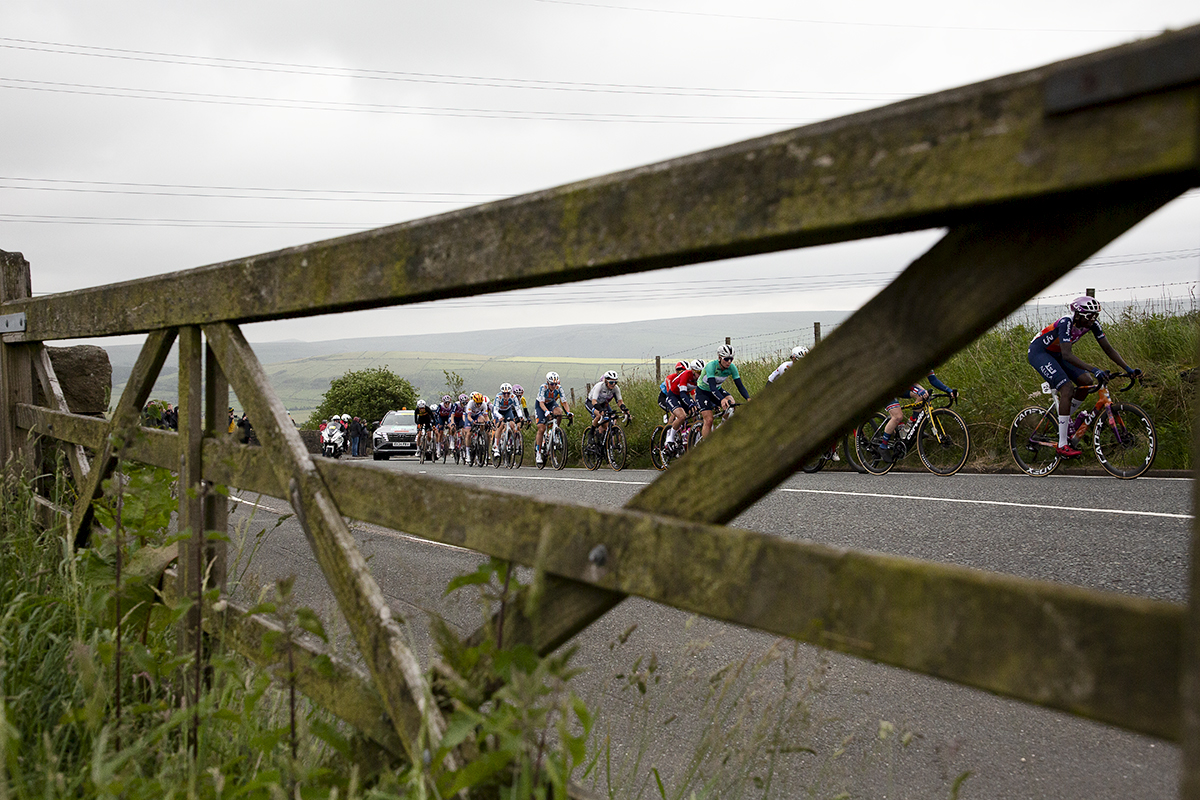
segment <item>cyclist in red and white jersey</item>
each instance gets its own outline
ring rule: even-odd
[[[1046,327],[1031,341],[1028,352],[1028,361],[1057,394],[1059,437],[1057,455],[1068,458],[1081,455],[1081,451],[1069,441],[1070,419],[1082,404],[1088,387],[1095,383],[1096,378],[1107,377],[1105,371],[1084,361],[1074,354],[1072,345],[1090,332],[1107,356],[1124,371],[1140,376],[1142,370],[1132,370],[1108,340],[1098,321],[1100,303],[1090,296],[1077,297],[1067,306],[1073,315],[1063,317]]]
[[[896,429],[906,421],[902,407],[903,398],[896,398],[885,408],[890,417],[885,424],[884,429],[879,445],[881,452],[887,460],[892,460],[893,456],[891,452],[891,438]],[[948,388],[931,370],[927,377],[930,383],[934,388],[957,397],[957,390]],[[912,399],[928,396],[928,391],[919,384],[915,384],[909,389],[908,396]]]
[[[705,368],[705,363],[698,358],[689,363],[680,362],[684,368],[669,376],[660,387],[659,405],[668,415],[670,421],[664,444],[669,453],[673,454],[678,448],[676,437],[679,429],[691,411],[694,404],[693,396],[696,390],[698,381]]]

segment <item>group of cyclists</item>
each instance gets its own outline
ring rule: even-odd
[[[552,371],[547,373],[536,394],[532,416],[522,385],[505,382],[499,388],[499,392],[493,399],[480,392],[461,393],[457,399],[448,394],[442,396],[440,403],[431,406],[422,400],[417,403],[416,421],[420,435],[432,436],[436,446],[452,452],[460,448],[464,454],[470,454],[473,437],[485,436],[494,456],[499,456],[501,436],[506,429],[516,434],[520,428],[532,424],[536,426],[535,447],[537,464],[543,464],[546,429],[554,422],[565,418],[570,425],[575,419],[562,390],[560,376]],[[618,373],[610,369],[591,390],[584,404],[592,416],[593,424],[601,430],[611,403],[615,402],[628,422],[633,419],[621,396]]]
[[[472,436],[486,436],[493,454],[498,454],[504,429],[517,433],[521,427],[536,424],[535,459],[540,465],[547,428],[555,421],[573,422],[574,414],[566,401],[558,374],[550,371],[536,393],[532,415],[521,384],[503,383],[494,399],[478,392],[442,396],[440,403],[429,405],[422,399],[417,405],[416,420],[420,433],[433,436],[438,447],[469,452]],[[1131,369],[1109,341],[1099,323],[1100,304],[1089,295],[1070,302],[1069,314],[1046,326],[1030,343],[1027,361],[1057,394],[1059,431],[1058,455],[1069,459],[1082,453],[1069,436],[1069,421],[1091,386],[1108,375],[1103,370],[1082,360],[1073,352],[1072,345],[1091,332],[1107,356],[1126,373],[1140,376],[1141,371]],[[735,406],[735,399],[725,388],[730,379],[743,399],[751,399],[734,362],[734,349],[727,343],[719,347],[714,360],[677,361],[673,373],[660,383],[658,403],[666,415],[665,451],[674,455],[683,447],[677,434],[694,410],[699,412],[702,439],[711,433],[716,415]],[[598,433],[613,415],[611,408],[614,402],[627,422],[633,419],[622,397],[617,373],[611,369],[590,390],[584,404]],[[887,453],[897,429],[906,421],[901,407],[905,400],[897,397],[886,408],[888,418],[878,442],[880,452]],[[790,357],[769,375],[768,382],[773,382],[810,351],[802,345],[792,349]],[[956,398],[958,394],[930,371],[927,378],[932,387]],[[928,398],[928,390],[916,383],[908,391],[908,399]]]

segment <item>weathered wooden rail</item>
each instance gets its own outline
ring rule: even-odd
[[[1200,799],[1200,607],[1194,587],[1187,607],[907,559],[842,550],[728,528],[725,524],[791,474],[808,454],[1161,206],[1200,182],[1200,28],[1195,27],[1124,47],[630,171],[387,228],[154,278],[35,298],[23,258],[5,254],[0,318],[14,321],[1,346],[0,454],[28,459],[27,433],[71,442],[79,502],[68,513],[77,544],[88,540],[91,502],[115,463],[113,435],[132,427],[174,339],[180,343],[180,432],[127,437],[121,456],[178,470],[186,488],[209,480],[285,498],[292,504],[359,645],[369,677],[346,666],[337,700],[310,675],[310,693],[387,748],[415,751],[422,727],[436,737],[444,724],[397,620],[387,607],[342,518],[365,520],[536,567],[549,575],[540,613],[510,618],[505,627],[548,652],[630,594],[1179,742],[1184,751],[1182,796]],[[706,444],[618,510],[603,511],[518,497],[308,456],[239,327],[241,323],[401,304],[593,278],[933,227],[948,229],[942,239]],[[109,422],[69,414],[40,345],[43,341],[148,332],[150,336]],[[225,529],[224,499],[195,490],[181,494],[180,527],[199,532]],[[264,447],[249,449],[215,435],[231,387],[253,417]],[[206,563],[223,555],[198,534],[179,555],[178,590],[194,591]],[[253,641],[264,626],[230,604],[221,612],[232,643]],[[809,409],[802,423],[770,411],[781,404]],[[42,381],[49,408],[32,405],[32,375]],[[258,289],[234,294],[212,290],[230,284]],[[599,544],[608,557],[588,560]],[[89,464],[78,445],[97,453]]]

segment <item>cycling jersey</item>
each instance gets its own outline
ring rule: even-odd
[[[420,408],[416,410],[415,421],[418,426],[431,426],[434,422],[434,413],[430,408],[426,407],[427,408]]]
[[[542,384],[539,389],[537,396],[537,401],[544,404],[549,409],[553,408],[556,403],[561,402],[563,395],[560,387],[549,387],[548,384]]]
[[[623,403],[619,385],[615,384],[610,388],[605,381],[601,381],[593,386],[589,394],[588,398],[592,405],[600,405],[607,404],[615,397],[619,405]]]
[[[516,397],[510,394],[506,399],[504,395],[497,397],[493,404],[496,412],[503,414],[511,410],[516,411],[518,404]]]
[[[689,370],[686,370],[669,376],[662,386],[662,391],[679,396],[685,393],[690,393],[696,389],[698,376],[696,372]]]
[[[1092,321],[1089,326],[1081,327],[1073,325],[1073,316],[1065,316],[1045,327],[1030,343],[1030,352],[1045,352],[1060,354],[1062,343],[1074,344],[1090,331],[1098,341],[1106,337],[1098,321]]]
[[[473,399],[468,402],[465,412],[468,419],[474,419],[480,416],[487,416],[490,412],[490,404],[486,403],[476,403]]]
[[[793,362],[789,360],[780,364],[768,377],[768,382],[772,383],[784,374],[789,369]]]
[[[523,395],[519,398],[520,410],[521,415],[526,422],[528,422],[530,417],[529,416],[528,406],[525,398]]]
[[[727,379],[732,378],[736,381],[740,381],[740,375],[735,364],[731,363],[726,367],[722,367],[718,360],[711,360],[706,366],[697,385],[698,390],[706,392],[716,392]]]

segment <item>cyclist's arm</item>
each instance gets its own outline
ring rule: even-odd
[[[928,376],[928,379],[931,385],[936,389],[942,392],[948,393],[952,393],[952,390],[931,371]]]
[[[1102,337],[1097,341],[1107,356],[1125,372],[1132,372],[1132,370],[1116,350],[1109,342],[1106,337]]]
[[[741,379],[740,376],[733,379],[736,387],[744,399],[749,400],[750,396]]]

